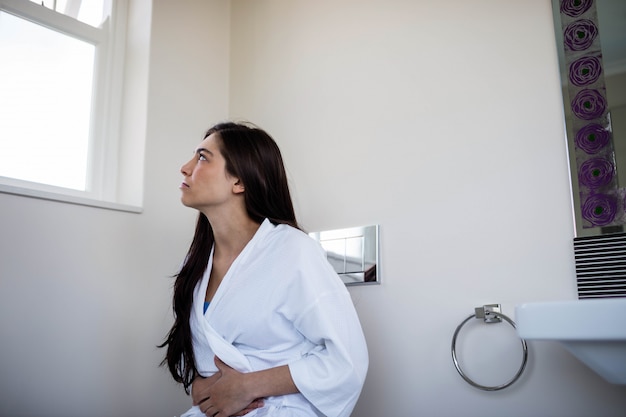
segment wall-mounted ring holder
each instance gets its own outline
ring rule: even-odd
[[[479,384],[468,377],[463,371],[457,359],[456,352],[456,343],[457,337],[462,327],[470,320],[474,318],[483,320],[486,324],[500,323],[503,319],[507,322],[514,328],[516,328],[515,323],[507,316],[502,313],[500,308],[500,304],[490,304],[480,307],[476,307],[475,312],[459,324],[454,333],[452,340],[451,351],[454,364],[456,369],[462,378],[471,385],[479,389],[487,391],[495,391],[503,389],[511,385],[519,379],[526,367],[528,356],[528,351],[526,341],[521,339],[523,351],[523,356],[521,365],[517,372],[512,379],[501,385],[493,386],[487,386]]]

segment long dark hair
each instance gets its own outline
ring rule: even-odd
[[[244,197],[247,213],[253,221],[260,223],[267,217],[273,224],[287,224],[298,228],[283,161],[280,151],[276,143],[265,131],[251,125],[229,122],[216,124],[206,132],[204,138],[217,133],[220,151],[225,159],[225,170],[231,175],[240,179],[244,186]],[[167,351],[161,365],[167,365],[175,381],[182,383],[187,393],[192,382],[197,373],[192,343],[192,335],[189,321],[192,308],[193,292],[205,272],[209,256],[214,243],[213,229],[206,215],[199,213],[194,236],[181,270],[175,276],[173,300],[174,323],[165,340],[159,347],[167,347]]]

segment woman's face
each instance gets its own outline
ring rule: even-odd
[[[181,200],[184,205],[203,211],[221,207],[227,207],[236,201],[235,197],[243,191],[243,187],[238,179],[227,173],[225,160],[219,149],[219,140],[218,133],[213,133],[203,140],[195,151],[193,158],[181,167],[181,172],[184,176],[184,180],[179,187],[182,191]]]

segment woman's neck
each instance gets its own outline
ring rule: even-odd
[[[211,221],[211,225],[213,230],[215,244],[214,253],[214,257],[235,259],[253,237],[260,226],[260,224],[252,220],[247,215],[234,219],[222,219],[222,221],[215,222]]]

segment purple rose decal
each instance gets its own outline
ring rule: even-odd
[[[562,0],[560,7],[560,12],[565,14],[571,17],[577,17],[581,15],[587,11],[591,6],[593,2],[592,0]]]
[[[604,114],[606,109],[606,100],[597,90],[585,89],[578,92],[571,103],[573,113],[579,118],[585,120],[589,120],[598,118]]]
[[[579,183],[590,188],[598,188],[609,184],[613,179],[615,175],[615,166],[613,162],[605,158],[592,158],[582,163],[579,168]]]
[[[600,58],[597,56],[586,56],[576,60],[570,65],[569,72],[569,79],[572,84],[580,87],[591,84],[598,80],[602,72],[602,64]]]
[[[575,135],[575,143],[578,148],[591,155],[595,154],[609,144],[610,139],[610,135],[609,131],[599,124],[591,123],[581,128]]]
[[[611,223],[615,218],[617,210],[617,201],[614,196],[599,194],[591,194],[584,202],[582,206],[582,217],[594,226],[605,226]]]
[[[591,20],[585,19],[581,19],[571,23],[565,28],[564,35],[564,43],[566,47],[572,51],[582,51],[588,49],[593,43],[598,34],[598,28]]]

